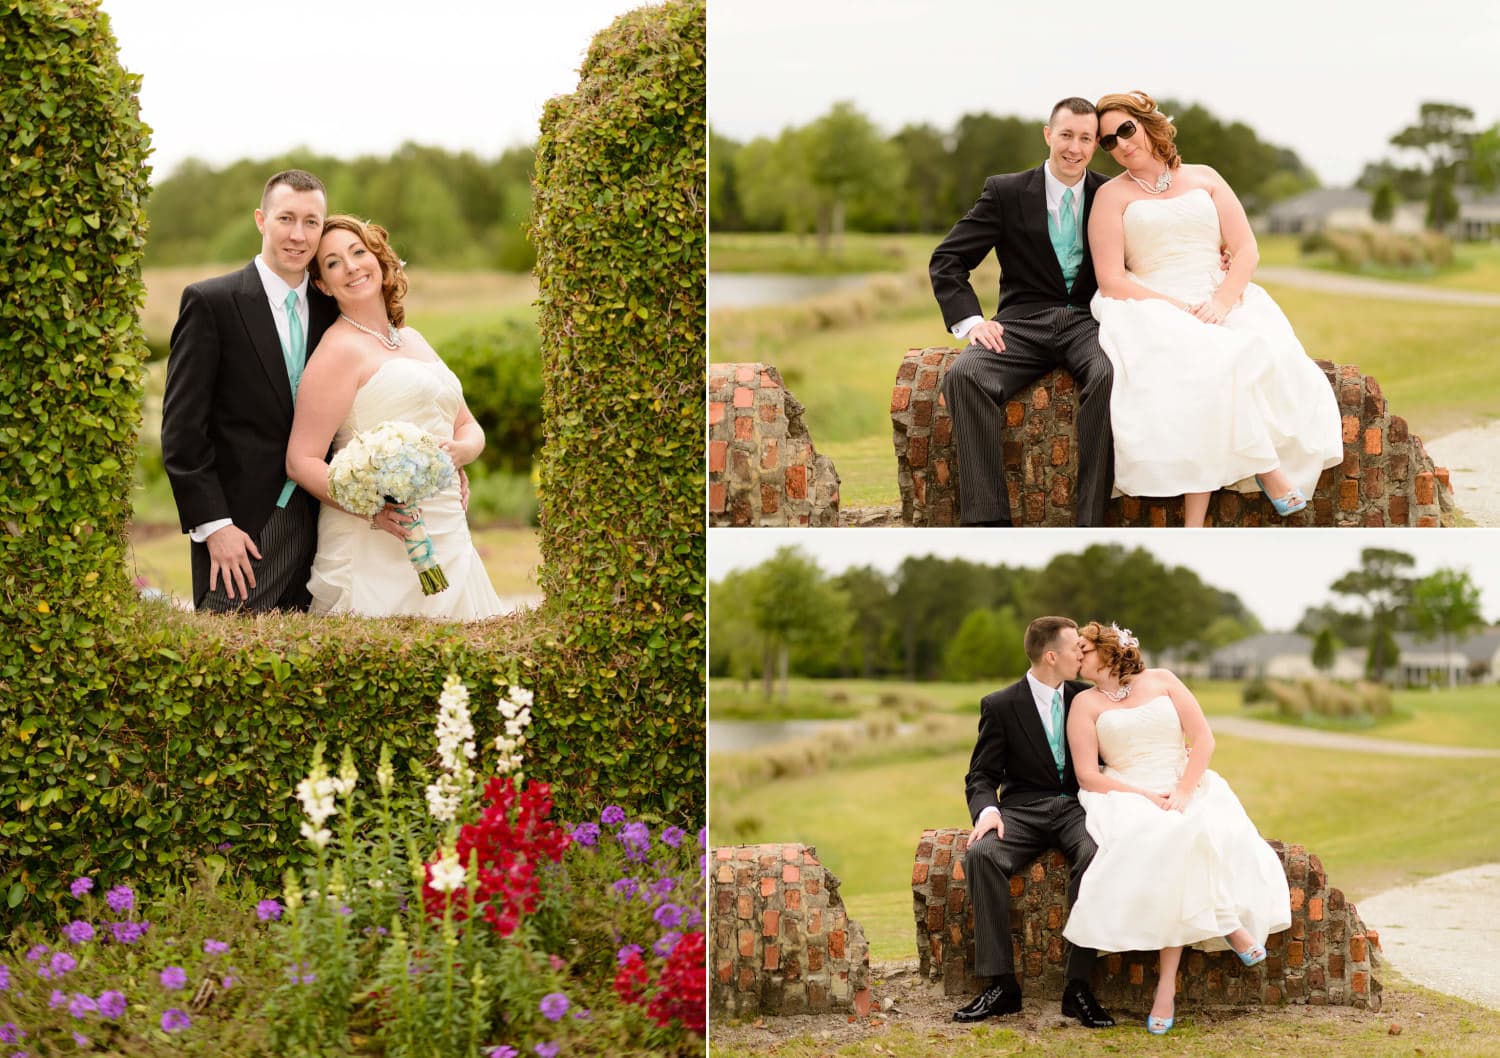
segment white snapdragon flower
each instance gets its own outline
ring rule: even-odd
[[[473,772],[469,764],[476,756],[473,726],[468,706],[468,689],[455,673],[449,673],[440,697],[436,733],[440,760],[444,771],[435,782],[426,786],[426,796],[430,815],[441,821],[452,821],[455,817],[464,792],[472,782]]]
[[[465,886],[466,872],[458,857],[456,849],[443,851],[436,862],[432,865],[430,887],[439,892],[453,892]]]
[[[532,720],[531,707],[535,696],[530,690],[512,685],[508,689],[507,695],[500,698],[497,708],[503,719],[504,733],[496,737],[494,745],[499,758],[496,765],[497,774],[504,775],[520,771],[522,764],[522,751],[525,741],[525,732]]]

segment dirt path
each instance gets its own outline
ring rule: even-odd
[[[1500,307],[1500,294],[1446,289],[1390,280],[1381,280],[1297,267],[1258,267],[1255,281],[1282,284],[1321,292],[1395,300],[1474,306]]]
[[[1248,718],[1216,715],[1209,719],[1215,734],[1228,734],[1253,740],[1353,752],[1422,757],[1455,758],[1500,758],[1500,749],[1460,747],[1410,742],[1310,729]]]

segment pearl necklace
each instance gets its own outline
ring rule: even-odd
[[[1171,188],[1173,180],[1170,167],[1163,169],[1153,185],[1136,177],[1133,173],[1127,174],[1144,190],[1149,194],[1158,195]]]
[[[1101,693],[1108,699],[1113,702],[1119,702],[1129,697],[1132,691],[1133,685],[1128,683],[1122,685],[1117,691],[1111,692],[1099,688]]]
[[[397,328],[388,321],[387,326],[387,334],[383,334],[360,323],[345,314],[340,313],[340,317],[357,329],[375,338],[389,350],[394,351],[404,345],[404,340]]]

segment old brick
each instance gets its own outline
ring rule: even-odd
[[[779,968],[780,964],[780,946],[773,944],[769,944],[765,946],[763,962],[763,968],[769,970],[774,970]]]
[[[738,383],[748,383],[755,379],[757,374],[755,364],[742,363],[735,366],[735,381]]]
[[[779,442],[774,439],[767,439],[762,442],[762,450],[761,469],[772,469],[778,465],[779,455]]]
[[[927,466],[928,438],[920,436],[913,436],[908,439],[907,462],[912,468],[922,468]]]
[[[1041,411],[1046,409],[1050,406],[1051,400],[1051,394],[1045,386],[1038,386],[1034,388],[1032,396],[1032,407],[1036,410]]]
[[[735,408],[749,408],[753,405],[754,399],[754,391],[745,387],[737,387],[734,392],[733,396],[732,403]]]
[[[1312,898],[1308,900],[1308,917],[1309,921],[1314,922],[1320,921],[1323,917],[1323,906],[1324,902],[1322,898]]]
[[[785,486],[787,499],[799,500],[807,498],[807,467],[801,464],[787,467],[785,473]]]
[[[912,416],[912,425],[917,428],[924,428],[929,427],[933,419],[934,405],[931,401],[920,401],[911,408]]]
[[[1349,958],[1356,962],[1362,962],[1366,960],[1367,956],[1367,950],[1365,937],[1361,934],[1357,934],[1349,939]]]
[[[780,924],[780,912],[776,910],[766,910],[763,914],[762,923],[762,932],[765,937],[775,937],[778,932]]]
[[[951,417],[943,416],[936,419],[933,425],[932,436],[933,445],[946,446],[952,443],[952,422]]]
[[[1424,471],[1416,476],[1415,485],[1415,499],[1418,504],[1429,505],[1435,503],[1435,494],[1434,477],[1432,473]]]
[[[828,933],[828,953],[829,957],[836,960],[845,958],[845,947],[846,935],[843,930],[835,930]]]
[[[1404,443],[1410,438],[1408,422],[1402,416],[1390,416],[1387,431],[1387,440],[1392,443]]]
[[[908,386],[896,386],[893,392],[890,409],[892,413],[905,411],[910,407],[912,389]]]
[[[708,412],[708,425],[711,427],[715,426],[722,422],[725,416],[725,403],[722,401],[713,401],[709,403]]]
[[[1007,403],[1005,409],[1005,418],[1006,426],[1012,428],[1019,426],[1025,421],[1025,406],[1019,401],[1012,400]]]
[[[898,382],[902,381],[909,382],[915,378],[919,367],[918,361],[912,357],[908,356],[899,367],[897,376]]]
[[[755,951],[756,937],[754,931],[749,929],[738,930],[738,950],[741,957],[750,958],[754,956]]]
[[[914,886],[923,884],[927,881],[929,869],[929,864],[920,861],[914,864],[912,876],[912,883]]]
[[[767,424],[776,423],[781,415],[784,414],[783,409],[774,403],[767,402],[759,405],[757,411],[757,415],[760,422]]]
[[[753,440],[755,436],[755,421],[752,415],[736,416],[734,423],[735,439],[739,441],[746,441]]]
[[[1370,427],[1365,429],[1364,433],[1363,450],[1366,455],[1379,455],[1382,450],[1382,437],[1379,427]]]
[[[764,484],[761,487],[761,509],[763,514],[774,514],[780,509],[780,489],[774,485]]]
[[[936,390],[938,383],[938,371],[929,368],[918,371],[916,383],[916,391],[926,393]]]
[[[800,868],[794,865],[785,865],[782,869],[782,882],[789,884],[798,882],[801,878],[801,872]],[[812,892],[812,887],[808,886],[808,891]]]
[[[1345,415],[1342,420],[1342,439],[1344,444],[1348,445],[1355,444],[1359,437],[1360,425],[1360,418],[1356,415]]]
[[[1357,481],[1345,481],[1339,484],[1339,510],[1347,512],[1352,512],[1357,510],[1359,506],[1359,486]]]
[[[783,901],[785,909],[790,910],[797,910],[801,908],[802,902],[802,893],[800,889],[790,888],[783,892]]]
[[[710,513],[719,514],[724,512],[726,508],[726,485],[720,481],[709,484],[709,507]]]
[[[1068,463],[1070,456],[1070,444],[1067,437],[1054,437],[1052,440],[1050,457],[1052,466],[1063,466]]]

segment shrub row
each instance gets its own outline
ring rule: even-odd
[[[1315,232],[1302,239],[1301,247],[1304,254],[1331,252],[1340,269],[1359,271],[1374,269],[1419,272],[1429,272],[1450,265],[1455,257],[1452,242],[1447,236],[1432,232],[1400,233],[1382,227],[1362,230]]]
[[[1348,683],[1319,677],[1296,680],[1253,680],[1242,691],[1245,705],[1270,703],[1275,705],[1278,715],[1290,719],[1300,719],[1308,715],[1330,718],[1377,718],[1391,715],[1393,705],[1390,688],[1383,684],[1367,681]]]

